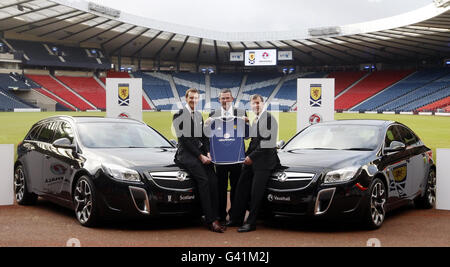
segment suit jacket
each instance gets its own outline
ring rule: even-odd
[[[275,118],[268,112],[264,111],[260,116],[258,122],[250,126],[251,141],[248,148],[246,152],[246,156],[250,157],[253,162],[253,169],[274,169],[278,166],[280,162],[277,153],[277,146],[276,148],[278,129],[278,124]]]
[[[173,126],[178,138],[178,148],[175,157],[175,163],[183,165],[191,165],[200,161],[198,158],[201,154],[206,155],[208,154],[210,145],[209,140],[205,135],[203,129],[203,119],[202,115],[199,111],[195,111],[192,119],[190,111],[186,107],[179,110],[173,117]]]

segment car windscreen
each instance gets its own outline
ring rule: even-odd
[[[78,130],[81,143],[86,147],[91,148],[151,148],[172,147],[171,144],[160,135],[148,126],[136,123],[104,122],[97,122],[93,123],[78,123]]]
[[[286,145],[284,149],[289,150],[304,149],[327,150],[351,150],[370,151],[376,149],[380,141],[380,130],[377,126],[359,125],[323,125],[317,124],[307,128],[295,137]]]

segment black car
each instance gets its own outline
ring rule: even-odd
[[[419,138],[416,134],[403,124],[392,121],[368,120],[341,120],[312,125],[301,131],[280,149],[279,156],[282,167],[274,173],[269,183],[266,197],[269,214],[288,215],[303,215],[315,218],[340,219],[363,222],[369,228],[375,229],[382,225],[387,211],[413,201],[418,207],[431,208],[435,205],[436,187],[436,168],[432,158],[432,152]]]
[[[74,210],[78,221],[85,226],[92,226],[105,218],[125,216],[130,217],[169,215],[198,214],[199,205],[195,195],[193,182],[187,173],[177,167],[173,162],[175,150],[174,145],[155,130],[144,123],[128,119],[112,119],[96,117],[79,117],[59,116],[42,120],[35,124],[17,148],[18,158],[15,164],[15,194],[18,204],[27,205],[35,204],[39,195],[56,203]]]

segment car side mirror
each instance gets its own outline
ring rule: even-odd
[[[384,151],[388,153],[393,152],[397,152],[402,151],[406,149],[406,145],[404,143],[397,141],[392,141],[389,147],[384,149]]]
[[[70,149],[75,150],[76,148],[76,146],[67,138],[62,138],[58,139],[53,142],[53,146],[57,148]]]
[[[277,149],[281,149],[285,144],[285,141],[283,140],[281,140],[277,142]]]
[[[170,143],[176,147],[177,147],[178,144],[177,141],[172,139],[173,140],[169,140]]]

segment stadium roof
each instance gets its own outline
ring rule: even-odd
[[[417,10],[393,17],[362,23],[321,28],[313,28],[294,31],[260,32],[220,32],[159,21],[129,14],[82,0],[2,0],[0,4],[0,32],[4,32],[6,38],[16,38],[68,43],[85,46],[94,45],[102,47],[110,56],[119,55],[130,57],[138,57],[164,61],[191,62],[214,64],[229,63],[229,51],[242,51],[246,49],[275,48],[282,50],[292,50],[296,65],[348,65],[364,63],[410,61],[450,57],[450,0],[436,0],[431,4]]]

